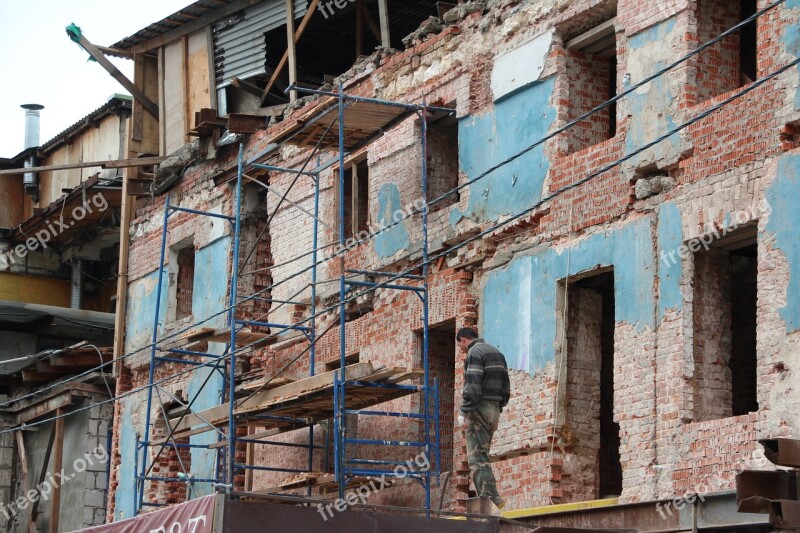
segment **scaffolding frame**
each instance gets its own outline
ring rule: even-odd
[[[213,490],[234,493],[237,474],[248,470],[302,474],[313,472],[315,451],[323,448],[326,472],[328,468],[328,441],[333,440],[333,469],[339,497],[343,497],[348,483],[364,477],[400,477],[415,479],[424,489],[426,510],[431,511],[431,484],[441,476],[441,465],[438,381],[431,381],[429,354],[428,214],[427,115],[429,111],[454,113],[453,109],[405,103],[348,95],[341,84],[337,93],[294,87],[288,89],[336,100],[336,106],[319,110],[315,119],[303,123],[300,132],[337,110],[327,129],[299,170],[257,163],[262,154],[244,162],[244,140],[239,144],[232,216],[174,206],[166,196],[163,222],[156,306],[154,315],[143,439],[137,436],[135,458],[136,486],[136,515],[145,507],[159,507],[166,504],[146,501],[147,483],[187,483],[187,499],[191,499],[193,485],[199,483],[211,484]],[[288,424],[287,432],[308,427],[308,444],[280,442],[237,436],[236,365],[238,352],[254,347],[259,341],[240,346],[239,332],[249,326],[268,328],[271,338],[281,332],[298,331],[308,339],[309,377],[315,376],[317,332],[317,291],[319,256],[320,174],[337,162],[333,159],[311,171],[305,170],[335,123],[338,130],[338,167],[339,301],[339,369],[334,372],[333,395],[333,433],[323,445],[314,445],[314,427],[319,421],[262,414],[257,418]],[[366,146],[393,126],[413,116],[420,118],[422,161],[421,188],[425,206],[422,210],[422,252],[421,275],[408,274],[398,277],[396,273],[345,268],[346,234],[345,164],[348,153],[346,123],[346,109],[360,104],[392,108],[396,113],[361,142],[360,148]],[[258,293],[240,299],[239,293],[242,202],[242,182],[248,169],[296,174],[295,180],[282,196],[270,218],[275,216],[294,185],[302,175],[313,180],[314,202],[313,214],[302,210],[313,218],[311,266],[303,271],[310,271],[310,317],[293,324],[283,324],[237,319],[237,308],[243,302],[255,299],[280,304],[297,303],[257,297]],[[233,229],[233,245],[227,313],[228,345],[222,354],[159,347],[159,325],[170,216],[180,212],[226,220]],[[347,375],[346,340],[348,291],[360,289],[372,292],[378,288],[409,292],[419,297],[422,308],[422,385],[362,381]],[[215,371],[220,373],[227,388],[228,412],[226,433],[218,428],[213,421],[202,418],[203,423],[216,432],[216,444],[190,444],[175,442],[176,426],[172,426],[160,397],[163,391],[186,409],[179,422],[189,413],[200,416],[191,409]],[[347,434],[347,415],[409,419],[417,420],[422,426],[422,439],[404,441],[350,438]],[[307,470],[236,463],[236,452],[238,443],[250,445],[283,446],[308,449]],[[155,383],[155,371],[163,363],[203,366],[212,369],[198,390],[184,403]],[[360,389],[382,389],[391,398],[418,393],[422,396],[422,413],[373,410],[365,408],[349,408],[348,395]],[[406,462],[348,457],[348,446],[417,448],[422,450],[433,468],[400,471],[397,467]],[[215,478],[194,478],[180,459],[180,450],[187,448],[217,450]],[[177,477],[149,475],[163,451],[171,448],[177,452],[181,473]],[[152,440],[154,394],[160,404],[169,433],[166,438],[156,442]],[[374,279],[387,278],[384,282],[353,280],[354,275]],[[299,131],[293,131],[278,146],[291,141]],[[274,379],[287,369],[288,364],[269,379]],[[154,447],[160,448],[153,458],[150,450]],[[312,496],[312,487],[309,483],[306,496]],[[181,356],[194,357],[208,362],[186,359]]]

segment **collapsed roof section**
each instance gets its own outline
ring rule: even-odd
[[[188,142],[201,123],[201,112],[211,109],[221,117],[238,114],[280,117],[286,104],[297,99],[297,92],[286,92],[291,85],[314,89],[328,86],[339,76],[351,69],[358,60],[378,49],[403,49],[404,37],[418,29],[421,23],[454,5],[432,0],[339,0],[335,2],[322,0],[200,0],[102,50],[108,54],[136,58],[136,84],[149,99],[160,102],[161,111],[159,119],[143,118],[142,139],[134,138],[133,150],[141,154],[169,155]],[[147,130],[158,131],[158,136],[147,136]]]

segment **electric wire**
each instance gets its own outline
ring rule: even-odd
[[[786,1],[778,0],[769,6],[733,27],[675,62],[635,85],[627,91],[616,96],[615,99],[619,99],[661,75],[669,69],[675,67],[700,51],[712,45],[756,18]],[[334,258],[338,255],[342,254],[347,250],[341,250],[333,256],[322,260],[307,268],[303,269],[276,283],[240,300],[237,304],[227,307],[203,320],[187,326],[161,338],[159,342],[163,343],[219,316],[227,313],[230,309],[282,284]],[[545,139],[561,132],[575,125],[579,121],[612,103],[612,99],[546,137]],[[0,404],[0,408],[4,407],[26,398],[32,397],[57,385],[53,384],[42,388],[29,394]],[[152,348],[153,343],[149,343],[130,353],[121,355],[117,360],[122,360]],[[290,261],[285,262],[284,265],[308,256],[314,253],[313,250],[297,256]],[[61,381],[64,383],[85,376],[98,369],[91,369],[68,380]],[[495,168],[493,167],[470,181],[474,182],[491,173]],[[494,166],[498,168],[514,160],[514,156]],[[529,147],[527,151],[544,141],[540,140]],[[434,202],[447,196],[445,194],[434,200]],[[391,225],[380,229],[384,231],[390,229]],[[113,361],[99,367],[98,368],[113,364]],[[377,232],[368,238],[381,233]],[[360,244],[368,239],[356,243]]]
[[[579,187],[651,148],[668,138],[702,120],[736,100],[760,87],[783,73],[800,64],[800,57],[747,86],[694,117],[639,148],[614,161],[581,179],[557,190],[543,198],[531,206],[518,212],[510,217],[485,229],[450,248],[431,256],[425,264],[429,265],[441,258],[468,245],[529,214],[548,202],[569,191]],[[316,316],[323,315],[362,296],[392,283],[417,270],[424,265],[418,264],[393,275],[385,281],[377,283],[372,287],[359,292],[318,312]],[[113,402],[201,368],[219,364],[208,362],[166,377],[156,382],[133,389],[96,405]],[[39,420],[24,426],[29,427],[43,424],[87,410],[88,406],[61,415]],[[1,429],[0,434],[12,432],[20,427]],[[309,317],[298,323],[304,323],[316,317]]]

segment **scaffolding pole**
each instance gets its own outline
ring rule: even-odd
[[[429,460],[435,457],[436,468],[412,473],[410,477],[420,482],[425,490],[425,508],[430,511],[432,479],[440,474],[438,382],[431,382],[429,355],[428,214],[427,204],[422,213],[423,253],[422,275],[405,275],[402,283],[384,284],[352,279],[353,274],[370,278],[391,277],[392,273],[369,270],[346,270],[344,253],[339,256],[339,370],[334,373],[332,396],[333,431],[329,432],[323,445],[314,445],[314,427],[319,417],[302,419],[272,416],[265,412],[253,418],[270,423],[287,424],[285,431],[308,427],[308,444],[287,443],[250,436],[239,438],[237,434],[238,417],[236,409],[242,400],[236,400],[237,358],[240,350],[251,348],[257,341],[239,348],[237,339],[241,326],[269,327],[271,336],[288,331],[299,331],[308,339],[309,375],[315,377],[317,359],[316,344],[320,338],[316,332],[319,249],[320,173],[329,166],[319,165],[313,172],[268,165],[244,161],[244,143],[239,144],[233,215],[223,215],[172,205],[168,195],[166,199],[161,242],[160,266],[153,326],[144,437],[136,441],[136,511],[165,504],[146,500],[148,484],[179,482],[207,483],[231,496],[236,492],[237,474],[249,471],[296,473],[313,472],[316,448],[325,450],[323,462],[327,471],[329,440],[334,446],[334,475],[340,496],[355,476],[398,475],[385,467],[405,463],[380,459],[348,458],[348,444],[371,446],[409,446],[423,450]],[[314,188],[311,279],[310,318],[294,324],[278,324],[268,319],[244,320],[236,317],[239,304],[254,299],[282,305],[296,301],[249,297],[240,300],[238,289],[241,253],[242,181],[250,168],[276,172],[296,173],[296,178],[310,177]],[[230,329],[227,352],[220,355],[190,349],[172,348],[162,349],[159,345],[159,327],[170,215],[177,212],[226,220],[231,224],[233,249],[226,321]],[[364,382],[348,378],[346,357],[347,295],[349,290],[358,287],[372,287],[403,291],[419,296],[422,307],[422,350],[423,382],[421,386]],[[185,404],[186,411],[158,444],[152,442],[152,415],[156,368],[163,363],[205,366],[219,370],[223,375],[228,403],[224,432],[216,428],[214,420],[206,419],[191,411],[208,378]],[[422,194],[427,199],[427,133],[426,114],[427,107],[346,95],[341,84],[337,95],[338,119],[338,186],[339,243],[343,248],[347,243],[345,181],[346,142],[345,111],[361,103],[379,104],[402,109],[406,117],[417,116],[422,124]],[[191,479],[191,476],[151,475],[151,470],[165,448],[216,450],[216,478]],[[347,414],[418,420],[422,423],[421,437],[414,440],[347,438]],[[400,395],[419,393],[422,397],[422,412],[398,412],[365,409],[362,403],[348,410],[348,389],[386,389]],[[236,463],[237,444],[299,448],[307,448],[307,469]],[[188,444],[175,442],[177,426],[190,413],[218,432],[215,445]],[[181,357],[207,358],[208,362],[202,363]],[[322,144],[324,135],[309,157],[309,162]],[[153,458],[150,451],[152,446],[161,446]],[[372,405],[383,402],[383,396],[377,396]],[[189,436],[196,434],[194,423],[188,432]],[[312,488],[309,483],[306,495],[312,496]],[[287,365],[267,382],[288,369]],[[270,221],[280,208],[282,201],[270,217]],[[183,430],[177,439],[188,435]],[[158,354],[165,351],[169,358]]]

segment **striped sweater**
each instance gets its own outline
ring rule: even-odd
[[[462,413],[466,413],[475,409],[478,403],[482,401],[495,401],[499,403],[501,411],[507,404],[510,396],[510,383],[506,360],[503,354],[497,349],[479,338],[470,343],[465,364],[465,379],[461,409]]]

